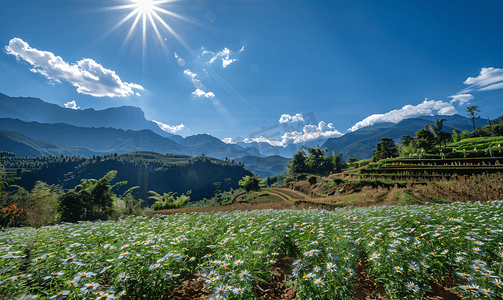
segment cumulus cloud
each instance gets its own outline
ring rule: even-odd
[[[339,137],[344,135],[335,129],[332,123],[327,124],[326,122],[322,121],[317,125],[304,125],[302,132],[295,131],[291,132],[286,132],[282,137],[281,135],[281,140],[273,140],[266,138],[268,137],[261,136],[257,138],[247,138],[241,141],[246,143],[259,142],[263,142],[268,143],[273,146],[285,147],[290,144],[303,143],[315,140],[325,139],[333,137]],[[226,143],[233,143],[237,142],[229,138],[224,139]]]
[[[482,68],[478,77],[470,77],[464,81],[464,84],[471,85],[461,92],[468,92],[473,90],[482,91],[501,89],[503,88],[503,68],[495,68],[492,67],[488,68]]]
[[[326,124],[323,120],[317,125],[304,125],[302,133],[296,131],[292,132],[287,132],[282,136],[283,140],[287,145],[289,141],[296,143],[301,143],[310,141],[318,139],[323,139],[335,137],[339,137],[344,135],[335,129],[332,123]]]
[[[192,92],[192,94],[198,97],[202,97],[203,96],[207,98],[211,98],[215,97],[214,93],[212,92],[207,92],[207,93],[204,91],[200,89],[196,89],[196,91]]]
[[[226,59],[222,58],[223,67],[225,68],[226,67],[232,63],[233,62],[238,60],[236,59]]]
[[[188,75],[189,76],[193,79],[198,75],[192,72],[188,69],[187,68],[184,72],[184,74]]]
[[[223,138],[225,139],[221,140],[227,144],[236,144],[236,142],[234,142],[232,138],[228,137],[229,138]]]
[[[76,109],[80,108],[81,107],[77,107],[75,99],[74,101],[71,101],[64,104],[65,108]]]
[[[449,97],[453,99],[450,102],[450,104],[455,104],[453,103],[458,102],[460,107],[462,105],[463,105],[471,100],[475,99],[474,98],[474,96],[470,94],[459,94],[450,96]]]
[[[206,63],[210,64],[214,63],[218,58],[222,58],[222,64],[224,68],[231,64],[239,59],[234,58],[231,58],[231,56],[235,56],[240,53],[244,51],[244,46],[236,53],[225,47],[224,49],[219,52],[215,54],[214,52],[208,51],[206,50],[202,52],[203,57],[207,54],[211,54],[212,56],[210,60]]]
[[[60,57],[55,55],[51,52],[38,50],[30,47],[28,43],[19,38],[13,38],[5,48],[7,54],[14,55],[18,61],[24,60],[33,66],[30,71],[41,74],[50,80],[51,84],[59,83],[63,80],[68,82],[77,88],[78,93],[90,95],[96,97],[123,97],[131,95],[135,93],[133,89],[141,90],[145,89],[140,85],[132,83],[122,82],[118,75],[113,71],[105,68],[93,60],[85,58],[73,64],[69,64]]]
[[[410,105],[405,105],[402,109],[393,110],[384,114],[374,114],[357,123],[347,130],[350,131],[355,131],[361,128],[378,123],[388,122],[397,123],[405,119],[421,116],[433,116],[435,111],[437,115],[453,115],[459,112],[450,103],[432,100],[426,100],[416,106]]]
[[[171,133],[175,133],[181,130],[186,127],[182,124],[173,126],[167,125],[157,121],[153,120],[152,121],[156,123],[157,123],[158,126],[164,131]]]
[[[279,123],[290,123],[300,121],[304,121],[302,113],[299,113],[294,116],[293,117],[288,114],[282,114],[280,118]]]

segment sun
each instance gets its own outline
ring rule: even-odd
[[[139,11],[139,12],[143,14],[148,13],[152,13],[154,8],[154,4],[152,0],[135,0],[137,1],[132,1],[135,2],[137,4],[137,8]]]
[[[187,50],[192,51],[187,44],[160,15],[172,17],[198,25],[198,23],[192,20],[168,10],[166,6],[172,5],[180,0],[123,0],[126,4],[106,8],[106,10],[118,10],[127,9],[132,10],[126,16],[121,19],[111,28],[104,33],[100,40],[111,34],[128,21],[132,19],[132,24],[118,53],[119,57],[123,52],[125,47],[135,31],[136,27],[141,27],[142,38],[143,60],[145,66],[147,39],[147,27],[151,27],[165,53],[169,55],[169,51],[166,45],[166,35],[173,35]]]

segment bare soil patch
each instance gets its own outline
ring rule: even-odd
[[[356,271],[358,275],[357,282],[358,286],[355,292],[354,297],[358,300],[372,300],[376,299],[385,300],[389,299],[382,295],[386,295],[383,285],[372,280],[369,276],[366,270],[366,266],[359,260],[356,265]]]
[[[166,298],[169,300],[176,300],[195,299],[193,300],[206,299],[210,295],[210,291],[206,290],[204,286],[204,278],[203,278],[191,273],[189,273],[185,280],[178,286],[174,289],[171,295]]]
[[[278,261],[268,269],[271,272],[272,278],[268,279],[264,282],[258,281],[259,280],[254,281],[254,285],[252,291],[257,294],[257,299],[262,300],[285,299],[291,300],[296,299],[296,286],[286,287],[285,285],[286,279],[290,276],[292,267],[293,259],[289,257],[276,260]]]

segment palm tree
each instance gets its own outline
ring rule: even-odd
[[[480,106],[467,106],[467,110],[466,111],[469,116],[471,116],[473,124],[474,131],[476,131],[475,123],[474,120],[479,118],[481,117],[477,115],[476,112],[480,112],[479,107]]]

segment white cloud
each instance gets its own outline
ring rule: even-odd
[[[425,99],[426,100],[416,106],[410,105],[405,105],[402,109],[394,110],[384,114],[374,114],[357,123],[347,130],[350,131],[355,131],[361,128],[378,123],[388,122],[397,123],[405,119],[421,116],[433,116],[435,110],[438,115],[453,115],[459,112],[450,103],[432,100],[429,101]]]
[[[470,94],[459,94],[450,96],[449,97],[453,99],[450,102],[450,104],[454,104],[455,102],[459,102],[459,106],[461,106],[470,101],[474,99],[474,96]]]
[[[23,60],[34,66],[29,70],[35,73],[40,73],[50,80],[50,84],[59,83],[63,80],[68,82],[77,88],[78,93],[90,95],[96,97],[124,97],[134,94],[133,89],[143,90],[144,88],[138,84],[122,82],[118,75],[113,71],[105,68],[93,60],[85,58],[73,64],[69,64],[59,57],[48,51],[41,51],[31,47],[21,39],[17,38],[13,38],[5,48],[7,54],[14,55],[18,61]]]
[[[210,51],[203,51],[202,54],[203,55],[211,53],[213,56],[207,63],[211,64],[217,60],[217,58],[221,57],[222,59],[222,64],[224,68],[231,64],[232,63],[238,60],[239,59],[229,57],[234,56],[238,53],[242,53],[240,52],[244,51],[244,46],[236,53],[232,52],[231,50],[225,47],[224,49],[217,53],[216,54]]]
[[[134,94],[137,96],[142,96],[137,92]]]
[[[207,98],[211,98],[215,97],[214,93],[212,92],[207,92],[207,93],[200,89],[196,89],[196,91],[192,92],[192,94],[198,97],[199,97],[203,96]]]
[[[461,92],[468,92],[473,90],[482,91],[499,89],[503,89],[503,69],[490,67],[491,68],[482,68],[478,77],[470,77],[465,80],[464,84],[471,85]]]
[[[68,102],[64,104],[65,108],[76,109],[80,108],[81,107],[77,107],[76,102],[75,100]]]
[[[303,129],[303,134],[296,131],[288,133],[288,132],[284,134],[282,138],[285,142],[285,139],[294,141],[292,143],[301,143],[310,141],[318,139],[323,139],[342,136],[343,134],[338,131],[334,127],[332,123],[326,124],[323,120],[317,125],[305,125]]]
[[[285,147],[292,143],[302,143],[314,140],[321,139],[325,139],[333,137],[338,137],[344,135],[335,129],[332,123],[326,124],[323,120],[317,125],[305,125],[303,128],[303,132],[299,132],[295,131],[291,132],[287,132],[282,136],[280,141],[270,140],[262,136],[258,138],[246,139],[242,141],[246,143],[259,142],[264,142],[268,143],[273,146],[278,146]]]
[[[222,141],[228,144],[236,144],[236,142],[234,142],[232,138],[228,137],[229,138],[224,138]]]
[[[288,114],[282,114],[280,118],[279,123],[288,123],[300,121],[304,121],[302,113],[299,113],[294,116],[293,117]]]
[[[193,79],[198,75],[192,72],[188,69],[187,68],[184,72],[184,74],[188,75],[189,76]]]
[[[225,68],[226,67],[232,63],[233,62],[238,60],[236,59],[226,59],[222,58],[223,67]]]
[[[156,123],[157,123],[158,126],[164,131],[171,133],[175,133],[185,128],[186,127],[182,124],[173,126],[167,125],[157,121],[153,120],[152,121]]]

